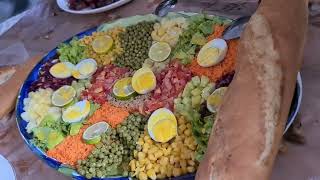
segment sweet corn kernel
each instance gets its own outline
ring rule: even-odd
[[[184,132],[184,133],[186,136],[190,136],[192,132],[191,131],[190,129],[186,129]]]
[[[167,157],[161,157],[160,161],[160,165],[161,165],[165,166],[169,164],[169,158]]]
[[[162,179],[166,177],[164,174],[157,174],[157,179]]]
[[[164,156],[168,156],[170,153],[167,149],[163,149],[163,152]]]
[[[193,166],[195,166],[195,162],[191,160],[188,160],[188,165]]]
[[[166,148],[170,145],[167,143],[163,143],[160,145],[164,148]]]
[[[157,150],[158,152],[158,147],[154,146],[153,146],[149,149],[148,154],[154,154]]]
[[[156,160],[157,159],[162,156],[163,156],[163,152],[159,150],[160,151],[155,152],[154,157],[155,155]]]
[[[160,174],[166,174],[166,166],[160,166]]]
[[[160,171],[160,165],[158,164],[154,164],[154,169],[155,173],[161,172]]]
[[[138,152],[137,156],[138,156],[139,161],[145,158],[146,156],[147,155],[143,152]]]
[[[144,138],[143,138],[146,143],[147,140],[151,140],[150,136],[144,136]]]
[[[174,156],[172,154],[169,159],[170,164],[173,165],[175,161],[174,158]]]
[[[144,165],[149,161],[146,159],[143,159],[139,160],[140,165]]]
[[[187,168],[188,167],[181,167],[182,174],[187,174],[188,173]]]
[[[140,180],[147,180],[148,178],[147,174],[143,172],[140,172],[138,177],[139,179]]]
[[[188,172],[191,173],[195,172],[195,167],[192,166],[188,166],[187,169]]]
[[[150,179],[155,180],[157,178],[156,174],[153,169],[149,169],[148,171],[147,169],[147,175]]]
[[[152,167],[152,162],[151,164],[150,162],[146,164],[146,170],[152,169],[153,165]]]
[[[178,126],[179,131],[183,132],[187,127],[185,124],[181,124],[180,126],[179,124],[179,128]]]
[[[135,171],[136,169],[136,167],[135,160],[131,160],[133,161],[130,161],[130,165],[131,171]]]
[[[166,170],[166,175],[167,177],[171,177],[172,176],[172,172],[173,168],[172,166],[168,166]]]
[[[174,177],[180,176],[182,172],[183,171],[179,168],[173,168],[173,172],[172,173]]]
[[[187,167],[187,161],[185,159],[181,159],[180,162],[180,166],[183,167]]]
[[[148,159],[151,161],[156,161],[157,160],[153,154],[148,154]]]

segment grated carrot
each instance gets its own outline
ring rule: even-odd
[[[215,26],[214,28],[214,32],[206,38],[208,39],[206,40],[210,41],[216,38],[218,38],[222,37],[223,31],[225,30],[225,26]]]
[[[223,76],[234,71],[235,67],[235,62],[238,44],[238,40],[229,40],[231,41],[227,41],[228,46],[228,50],[226,56],[224,60],[218,64],[210,67],[201,67],[197,62],[196,58],[193,60],[189,66],[190,69],[194,75],[199,76],[203,75],[208,77],[211,81],[215,82]],[[216,26],[215,29],[214,33],[207,38],[208,40],[209,41],[215,38],[219,38],[222,36],[223,30],[226,28],[222,26]]]
[[[83,132],[91,125],[98,122],[104,121],[108,123],[113,127],[125,120],[125,118],[129,115],[128,111],[122,108],[115,107],[107,103],[105,103],[93,114],[82,128],[78,134],[74,136],[69,136],[64,139],[61,143],[51,150],[47,151],[47,155],[63,163],[68,165],[75,166],[78,160],[82,160],[86,159],[91,152],[95,146],[93,145],[86,144],[82,139]]]
[[[108,103],[104,103],[91,117],[87,122],[91,124],[98,122],[103,121],[107,122],[111,127],[117,127],[115,126],[125,120],[126,117],[129,116],[129,113],[126,109],[118,107],[113,106]]]
[[[86,126],[83,126],[78,134],[74,136],[67,136],[63,141],[63,142],[58,145],[53,149],[47,151],[47,155],[65,164],[72,165],[70,166],[74,166],[76,165],[78,160],[83,160],[87,158],[87,157],[91,152],[94,148],[94,145],[90,145],[83,142],[82,139],[82,135],[85,130],[88,126],[89,125],[84,125]]]

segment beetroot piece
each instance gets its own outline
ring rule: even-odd
[[[73,77],[71,77],[63,79],[59,79],[52,76],[49,71],[51,67],[55,64],[59,62],[58,58],[53,60],[51,60],[42,65],[42,66],[39,72],[39,76],[37,80],[33,82],[32,83],[29,89],[29,93],[31,91],[35,91],[40,88],[47,89],[45,88],[50,88],[54,90],[58,89],[59,88],[64,85],[71,85],[72,81],[75,80]]]
[[[229,86],[229,85],[231,82],[235,73],[234,71],[232,72],[227,74],[223,76],[218,80],[217,80],[216,84],[216,88],[225,87]]]

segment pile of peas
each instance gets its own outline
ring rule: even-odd
[[[90,154],[87,159],[83,160],[79,160],[78,163],[77,169],[79,173],[89,179],[93,177],[97,177],[101,178],[106,176],[110,176],[117,175],[121,174],[125,176],[129,173],[118,168],[123,163],[123,157],[127,155],[130,152],[123,145],[117,137],[116,131],[113,129],[109,131],[102,135],[101,143],[97,144],[95,149]]]
[[[137,145],[136,142],[138,142],[139,139],[141,134],[143,133],[145,125],[147,121],[148,120],[144,117],[138,114],[132,114],[127,117],[126,121],[125,121],[116,127],[117,133],[122,141],[125,145],[125,146],[129,148],[130,152],[134,152],[132,151],[135,150]]]
[[[139,139],[141,134],[143,134],[144,128],[147,120],[144,116],[137,114],[132,114],[127,117],[125,121],[120,124],[114,129],[109,130],[101,136],[101,141],[97,144],[95,149],[90,154],[87,159],[83,160],[79,160],[77,166],[77,171],[88,179],[95,177],[103,178],[103,177],[119,175],[128,176],[129,161],[133,159],[133,152],[136,148],[138,139]]]
[[[126,28],[126,31],[119,34],[120,42],[123,49],[123,53],[117,57],[114,63],[119,66],[122,67],[129,67],[136,70],[142,67],[143,62],[148,58],[148,51],[152,44],[152,40],[151,33],[153,30],[153,26],[155,22],[150,22],[144,21],[137,24],[133,25],[132,25]]]

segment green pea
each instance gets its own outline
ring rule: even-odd
[[[99,156],[100,159],[104,158],[104,154],[102,153],[100,153]]]
[[[90,173],[86,173],[86,175],[85,175],[87,179],[91,179],[93,177]]]
[[[96,170],[94,169],[96,168],[92,167],[90,169],[89,167],[89,172],[92,173]]]

